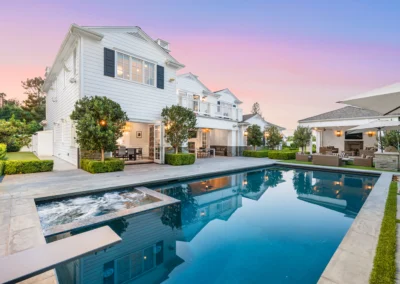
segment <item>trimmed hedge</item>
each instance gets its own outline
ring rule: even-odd
[[[268,152],[268,158],[272,159],[283,160],[292,160],[296,158],[296,155],[297,151],[284,151],[272,150]]]
[[[4,168],[4,174],[8,175],[17,174],[23,174],[41,172],[48,172],[53,170],[53,166],[54,164],[53,160],[9,160],[4,162],[5,167]]]
[[[175,166],[186,165],[190,165],[195,163],[195,154],[187,153],[179,153],[177,154],[173,153],[168,153],[166,154],[165,155],[165,163],[171,165]]]
[[[7,149],[7,145],[2,143],[0,143],[0,160],[4,160],[6,155]]]
[[[5,162],[4,161],[0,161],[0,176],[4,175]]]
[[[125,165],[123,160],[113,158],[109,158],[104,160],[104,162],[97,160],[86,159],[82,159],[80,164],[81,168],[82,169],[92,174],[101,173],[120,171],[124,171],[124,165]]]
[[[378,242],[374,259],[374,265],[370,277],[369,283],[373,284],[377,283],[382,284],[391,283],[395,283],[396,273],[396,223],[397,201],[397,182],[392,182],[390,186],[385,208],[384,215],[381,226]]]
[[[244,150],[243,152],[243,156],[247,157],[262,158],[268,157],[268,150],[261,150],[257,151],[253,150]]]

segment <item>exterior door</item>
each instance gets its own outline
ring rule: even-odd
[[[154,127],[154,162],[156,163],[163,164],[164,162],[164,145],[163,141],[164,141],[163,125],[161,123],[159,124],[155,124]]]

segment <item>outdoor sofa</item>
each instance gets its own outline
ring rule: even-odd
[[[309,155],[307,154],[300,153],[296,153],[296,161],[301,161],[308,162],[309,160]]]
[[[357,166],[372,167],[373,165],[373,158],[374,157],[370,156],[365,158],[358,157],[354,158],[354,165]]]
[[[342,161],[340,157],[336,155],[325,155],[315,154],[312,159],[312,163],[315,165],[333,166],[337,166],[337,167],[342,165]]]
[[[328,146],[326,147],[320,147],[319,149],[319,153],[323,154],[327,154],[327,152],[336,153],[340,152],[339,151],[339,149],[334,147],[335,146]]]
[[[227,146],[219,146],[211,145],[210,148],[214,148],[215,150],[215,155],[218,156],[227,156]]]

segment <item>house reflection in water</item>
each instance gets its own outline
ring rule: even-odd
[[[232,175],[199,180],[192,182],[171,184],[153,187],[154,190],[180,200],[180,203],[105,223],[121,236],[122,242],[114,247],[60,266],[56,269],[60,283],[103,283],[107,284],[126,283],[159,283],[174,277],[172,271],[185,262],[176,252],[177,241],[191,243],[194,239],[208,224],[214,220],[228,221],[235,211],[242,207],[243,198],[254,200],[259,200],[268,189],[276,187],[282,183],[289,184],[283,177],[288,177],[293,180],[293,186],[297,194],[298,199],[304,201],[342,212],[347,216],[355,216],[361,206],[359,201],[366,198],[374,182],[373,178],[338,174],[311,171],[275,168],[270,168],[244,173],[237,173]],[[82,230],[59,235],[47,239],[52,241],[82,232]]]
[[[374,176],[364,176],[347,174],[316,171],[296,170],[293,177],[293,186],[297,193],[300,200],[316,204],[344,213],[347,217],[355,218],[365,200],[368,196],[373,187],[376,177]]]

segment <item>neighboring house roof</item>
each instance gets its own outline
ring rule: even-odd
[[[234,96],[235,102],[235,103],[240,104],[243,102],[241,101],[227,88],[217,91],[213,92],[216,94],[223,92],[228,92],[233,98]]]
[[[299,123],[306,122],[314,121],[333,120],[344,120],[348,119],[365,118],[380,117],[383,115],[379,113],[374,111],[359,108],[350,106],[347,106],[342,108],[324,113],[318,115],[303,119],[298,121]]]
[[[258,114],[245,114],[244,113],[242,122],[245,122],[255,116],[257,116],[261,119],[266,123],[270,125],[275,126],[282,131],[286,129],[285,128],[272,123],[267,121],[262,117]]]

